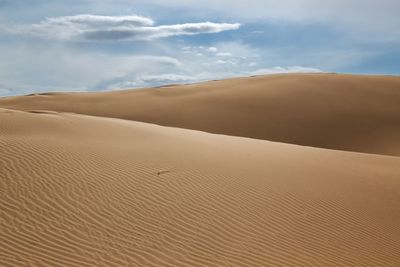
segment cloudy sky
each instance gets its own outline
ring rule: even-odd
[[[170,1],[164,0],[63,0],[0,0],[0,96],[49,91],[87,91],[154,86],[164,84],[193,82],[213,79],[260,74],[294,72],[331,72],[400,75],[400,0],[201,0]]]

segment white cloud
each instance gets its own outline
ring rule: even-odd
[[[226,64],[229,62],[227,61],[222,60],[218,60],[217,59],[216,64]]]
[[[277,67],[259,69],[252,72],[251,71],[251,75],[257,75],[270,74],[289,73],[319,73],[323,72],[322,70],[315,68],[306,67],[300,66],[293,66],[285,67],[275,66]]]
[[[176,82],[180,81],[187,81],[194,80],[196,79],[192,76],[182,75],[177,74],[173,74],[167,73],[169,74],[153,75],[144,75],[140,77],[139,76],[139,80],[144,81],[148,81],[159,80]]]
[[[262,60],[257,62],[257,58],[235,57],[221,58],[212,53],[205,53],[200,57],[194,57],[195,53],[187,54],[181,53],[182,50],[177,50],[170,54],[161,56],[135,55],[112,55],[86,50],[74,49],[64,45],[48,46],[44,52],[40,47],[25,46],[8,48],[0,44],[0,79],[3,83],[2,90],[0,88],[0,95],[8,95],[23,94],[33,92],[60,91],[78,91],[101,90],[158,86],[166,84],[186,83],[234,77],[276,73],[299,72],[320,72],[319,69],[295,66],[289,67],[278,67],[253,69],[257,66],[263,66]],[[228,47],[233,48],[242,55],[254,55],[258,52],[240,43],[223,43],[214,45],[217,47]],[[204,51],[207,47],[197,48]],[[27,64],[27,62],[35,62],[35,64]]]
[[[154,21],[150,18],[139,16],[109,16],[87,15],[76,15],[74,16],[68,16],[48,18],[36,24],[22,25],[15,26],[10,28],[9,32],[16,34],[26,34],[51,39],[71,41],[105,41],[109,40],[113,41],[120,40],[147,40],[180,35],[192,35],[208,33],[216,33],[229,30],[237,30],[241,25],[237,23],[216,23],[210,22],[190,23],[154,26]]]
[[[77,24],[97,26],[152,26],[155,22],[151,19],[146,17],[134,15],[128,16],[104,16],[85,14],[80,14],[82,15],[67,16],[51,18],[47,18],[43,23],[47,23],[55,25],[59,24],[60,25],[68,25]]]
[[[283,22],[304,23],[320,23],[327,24],[349,34],[366,37],[372,37],[367,34],[374,34],[378,35],[382,38],[400,38],[400,18],[399,14],[400,6],[400,0],[333,0],[329,1],[317,0],[254,0],[250,1],[236,0],[205,0],[201,1],[193,0],[180,1],[158,0],[146,0],[146,3],[170,8],[174,7],[184,8],[198,14],[212,14],[249,21],[263,21],[267,20],[279,23]]]
[[[279,73],[298,73],[305,72],[310,73],[323,72],[319,68],[300,66],[277,67],[261,68],[266,65],[262,57],[258,57],[261,51],[239,42],[224,42],[222,43],[214,43],[212,47],[216,47],[218,51],[233,51],[240,56],[233,55],[230,57],[219,57],[214,53],[202,53],[202,57],[195,57],[200,52],[204,52],[208,51],[209,47],[183,45],[174,56],[181,62],[180,66],[176,67],[174,71],[167,69],[159,71],[152,71],[144,73],[131,73],[109,83],[103,83],[100,88],[105,89],[131,88],[138,87],[148,87],[174,83],[189,83],[202,81],[235,77]],[[179,53],[179,51],[185,51],[190,54]],[[219,52],[223,54],[229,52]]]
[[[222,52],[215,54],[220,57],[231,57],[234,55],[232,53],[228,52]]]
[[[124,79],[133,73],[141,74],[146,73],[166,73],[169,71],[177,71],[183,67],[182,63],[179,59],[168,56],[138,55],[116,55],[69,48],[65,46],[54,46],[46,47],[45,51],[41,47],[25,45],[10,47],[0,44],[0,78],[5,88],[9,89],[13,94],[20,94],[35,91],[81,91],[97,89],[106,89],[106,85],[116,80]],[[5,96],[6,92],[3,89],[0,94]]]
[[[126,80],[118,82],[113,84],[109,84],[106,89],[112,89],[133,88],[151,86],[157,86],[169,84],[174,83],[185,83],[192,82],[198,80],[198,78],[193,76],[183,75],[179,74],[167,73],[166,74],[152,75],[141,75],[131,80]]]
[[[248,45],[241,42],[220,42],[222,43],[217,43],[210,47],[196,46],[185,46],[181,48],[185,54],[194,54],[200,56],[204,56],[206,53],[208,56],[222,58],[225,60],[228,58],[232,58],[231,62],[236,61],[241,61],[246,60],[251,58],[255,58],[259,57],[259,51],[253,48]],[[220,65],[222,61],[216,61]],[[226,52],[231,51],[233,52]]]

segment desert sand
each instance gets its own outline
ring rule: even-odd
[[[236,136],[241,136],[266,140],[333,149],[400,156],[400,77],[332,74],[283,74],[214,81],[198,84],[171,86],[156,89],[132,90],[99,93],[69,93],[59,94],[55,93],[24,96],[0,100],[0,107],[21,110],[51,110],[125,119]]]
[[[322,74],[280,75],[236,79],[154,89],[119,91],[103,93],[65,93],[14,97],[0,99],[0,266],[400,266],[400,124],[400,78]]]

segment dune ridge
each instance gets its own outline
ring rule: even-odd
[[[0,109],[0,265],[7,266],[288,266],[400,266],[400,158],[396,157],[329,150],[166,127],[132,121],[44,111],[28,112]]]
[[[341,150],[400,156],[400,77],[333,74],[282,74],[232,79],[188,85],[178,85],[161,88],[94,93],[62,93],[38,94],[0,99],[0,107],[19,110],[50,110],[124,119],[236,136],[240,136],[301,145]]]

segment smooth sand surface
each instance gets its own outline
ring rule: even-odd
[[[129,121],[44,111],[26,112],[0,109],[0,266],[338,266],[400,266],[400,157],[395,157],[337,151],[214,134]]]
[[[192,85],[170,86],[158,89],[118,91],[103,93],[57,94],[43,94],[0,99],[0,107],[21,110],[31,110],[35,109],[63,111],[100,116],[120,118],[204,131],[239,136],[332,149],[400,156],[400,77],[343,75],[339,74],[284,74],[208,82]]]

